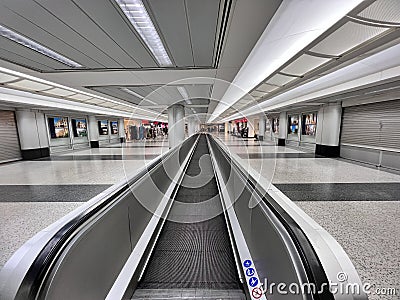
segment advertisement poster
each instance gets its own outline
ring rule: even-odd
[[[303,114],[302,119],[302,135],[315,136],[316,132],[317,116],[317,114],[315,113],[310,113],[308,114]]]
[[[274,133],[279,133],[279,118],[274,118],[272,124],[272,128]]]
[[[71,121],[72,125],[72,129],[74,134],[74,137],[87,137],[87,124],[86,119],[72,119]]]
[[[102,121],[98,121],[99,129],[99,134],[102,135],[108,135],[108,121],[106,120],[100,120]]]
[[[297,115],[293,116],[288,115],[288,133],[291,134],[298,134],[299,126],[299,119]]]
[[[118,121],[111,121],[110,124],[111,130],[111,134],[116,135],[114,134],[118,134]]]
[[[51,138],[68,138],[69,136],[68,122],[68,118],[66,117],[51,117],[53,118],[48,118],[48,122],[50,134]]]

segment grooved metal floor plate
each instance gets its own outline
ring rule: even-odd
[[[191,299],[196,299],[197,295],[202,299],[245,299],[239,281],[224,217],[221,213],[216,215],[214,209],[221,209],[221,205],[218,199],[218,205],[203,206],[193,209],[196,214],[201,214],[206,217],[203,221],[190,223],[167,221],[164,227],[144,275],[132,299],[168,299],[174,298],[181,299],[185,297],[178,293],[183,292]],[[185,176],[191,177],[196,176],[196,181],[202,181],[206,182],[203,186],[192,188],[188,185],[179,189],[175,201],[187,204],[197,204],[215,197],[219,199],[217,187],[209,158],[206,138],[202,134]],[[159,291],[159,298],[156,293],[147,293],[155,290]],[[178,213],[174,210],[174,203],[170,214]],[[184,181],[190,182],[190,178],[185,177]],[[219,297],[213,291],[222,293]],[[173,294],[166,297],[169,292]],[[199,165],[199,160],[203,160]]]

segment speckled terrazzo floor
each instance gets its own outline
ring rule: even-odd
[[[45,228],[82,204],[81,202],[26,202],[22,203],[16,202],[4,202],[0,204],[0,245],[1,249],[0,254],[0,268],[2,268],[6,262],[16,250],[39,231]]]
[[[340,244],[351,258],[363,282],[373,284],[372,293],[375,288],[397,288],[397,295],[393,296],[389,295],[379,295],[373,294],[369,295],[369,300],[382,299],[400,299],[400,224],[399,220],[400,210],[400,202],[350,201],[343,202],[331,201],[304,201],[295,203],[300,207],[331,234]]]
[[[53,159],[14,162],[0,165],[0,269],[17,249],[38,232],[112,185],[125,179],[130,174],[135,173],[150,160],[168,150],[168,144],[162,141],[152,142],[147,143],[141,142],[129,143],[122,148],[117,144],[106,148],[84,149],[59,153],[52,156]]]

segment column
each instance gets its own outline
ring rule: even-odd
[[[40,112],[36,112],[28,110],[17,110],[15,114],[17,123],[18,132],[21,149],[21,154],[23,159],[34,159],[44,157],[50,156],[49,141],[47,131],[46,122],[44,114]]]
[[[119,133],[120,143],[124,143],[126,140],[125,128],[124,123],[124,119],[122,118],[121,117],[118,121],[118,127],[119,127],[118,129]]]
[[[90,144],[91,148],[99,148],[99,131],[98,122],[95,116],[89,116],[88,120],[89,126],[88,125],[89,130]]]
[[[249,119],[248,117],[247,128],[248,126],[248,137],[254,137],[255,133],[255,121],[257,120],[253,119]]]
[[[286,112],[282,112],[280,113],[279,122],[279,127],[278,142],[278,146],[284,146],[286,145],[287,127],[288,127],[287,114]]]
[[[229,134],[230,126],[229,122],[225,122],[224,129],[225,135],[228,135]]]
[[[189,117],[188,118],[188,135],[190,136],[196,133],[196,118],[195,116],[191,116]]]
[[[264,139],[266,122],[266,118],[264,114],[262,114],[261,116],[260,114],[259,121],[259,132],[258,137],[259,141],[263,141]]]
[[[180,142],[184,140],[184,133],[185,135],[184,128],[185,130],[184,123],[184,106],[179,104],[175,104],[168,108],[168,132],[169,148],[172,148],[179,144]]]
[[[316,148],[315,152],[316,154],[328,157],[339,157],[340,153],[340,148],[339,143],[341,123],[342,110],[341,103],[336,104],[324,105],[319,109],[317,117],[316,142]]]

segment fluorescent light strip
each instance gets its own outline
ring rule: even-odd
[[[187,104],[192,104],[192,102],[189,98],[189,96],[185,88],[180,86],[177,87],[177,88],[179,92]]]
[[[144,100],[142,101],[146,101],[152,104],[157,105],[157,103],[144,97],[141,95],[127,88],[122,88],[120,89],[127,93],[128,93],[138,98]]]
[[[134,27],[143,40],[151,51],[158,62],[160,66],[168,67],[172,66],[172,63],[165,48],[157,31],[142,1],[140,0],[115,0]]]
[[[74,61],[67,58],[39,44],[1,25],[0,26],[0,35],[11,40],[28,48],[37,52],[71,67],[76,68],[83,67]]]

